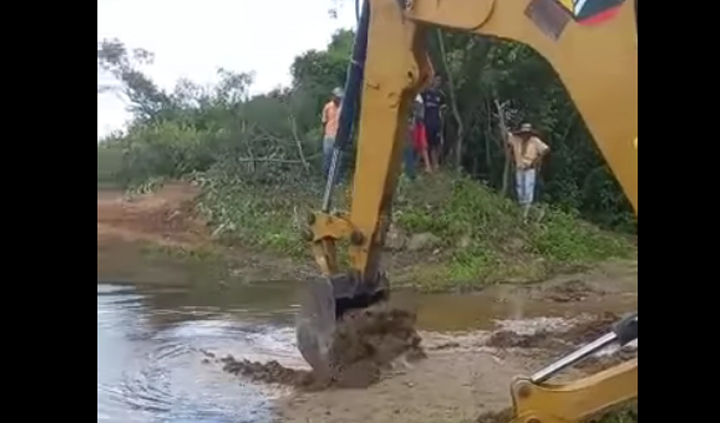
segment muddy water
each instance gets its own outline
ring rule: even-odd
[[[271,422],[273,418],[271,403],[273,392],[261,387],[242,383],[216,366],[204,363],[205,351],[228,354],[262,360],[275,359],[288,366],[304,366],[292,343],[294,335],[290,328],[294,314],[292,292],[287,283],[265,283],[261,285],[218,284],[209,269],[163,258],[148,258],[124,245],[111,250],[98,251],[97,311],[98,315],[98,421],[116,423],[143,422],[191,423]]]
[[[171,422],[175,423],[270,422],[272,417],[267,393],[252,385],[242,384],[216,367],[202,363],[205,350],[262,357],[273,357],[292,365],[296,358],[291,343],[292,333],[287,330],[281,314],[279,319],[268,319],[264,313],[244,308],[239,303],[237,309],[189,304],[168,309],[153,304],[158,298],[178,296],[178,290],[140,290],[131,286],[104,283],[97,286],[98,336],[98,421],[113,422]],[[166,303],[179,304],[178,298],[169,298]]]
[[[207,352],[260,361],[276,360],[289,367],[305,367],[294,345],[293,321],[303,285],[297,281],[259,281],[251,283],[242,278],[243,269],[218,272],[218,263],[199,260],[173,259],[163,255],[149,254],[133,244],[98,247],[97,309],[98,313],[98,421],[114,423],[131,422],[208,423],[273,421],[272,399],[281,392],[239,380],[210,363],[203,363]],[[509,319],[578,314],[577,305],[532,300],[496,288],[477,295],[421,295],[408,292],[393,292],[394,299],[417,309],[419,330],[448,331],[494,328],[498,319]],[[627,304],[622,301],[597,303],[598,311],[631,309],[635,299],[629,299]],[[582,311],[592,311],[594,305],[585,303]]]
[[[418,327],[423,330],[438,332],[499,329],[498,321],[511,320],[526,320],[551,317],[564,318],[574,317],[580,314],[601,314],[605,312],[623,313],[636,309],[637,300],[636,296],[615,296],[597,301],[563,303],[529,298],[522,293],[509,293],[509,287],[497,286],[475,294],[420,294],[409,292],[392,293],[398,300],[413,305],[418,311]]]

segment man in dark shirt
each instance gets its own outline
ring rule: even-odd
[[[441,148],[441,130],[442,126],[441,115],[441,110],[444,106],[444,95],[440,89],[441,77],[437,74],[433,79],[430,87],[423,92],[422,97],[424,105],[424,115],[425,127],[427,135],[428,149],[433,169],[437,169],[439,164],[439,159]]]

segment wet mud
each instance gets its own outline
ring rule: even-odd
[[[489,338],[486,345],[495,348],[533,348],[551,350],[567,349],[569,347],[575,347],[592,341],[611,331],[613,325],[621,319],[620,315],[608,312],[591,319],[577,323],[566,330],[558,332],[542,330],[531,334],[520,334],[506,330],[497,331]]]
[[[287,385],[306,390],[315,391],[331,387],[344,388],[365,388],[380,381],[385,371],[392,370],[397,363],[411,362],[426,358],[426,354],[421,345],[421,339],[414,327],[417,316],[413,312],[384,304],[380,304],[363,310],[350,311],[337,326],[333,338],[329,355],[331,371],[329,375],[320,375],[310,371],[288,368],[275,361],[260,363],[228,356],[215,361],[222,363],[224,371],[258,382]]]
[[[229,355],[218,360],[223,364],[223,370],[229,373],[247,378],[254,382],[272,383],[297,387],[309,387],[316,384],[316,379],[313,374],[309,371],[293,369],[283,366],[278,362],[274,360],[264,363],[246,360],[247,359],[236,360],[233,356]]]
[[[595,356],[589,357],[577,363],[575,367],[582,370],[587,373],[595,373],[607,369],[630,359],[637,358],[638,354],[638,350],[635,348],[625,348],[617,351],[612,354],[600,356]]]
[[[599,296],[605,294],[605,292],[591,286],[582,280],[574,279],[569,281],[544,290],[543,295],[545,300],[558,303],[579,302],[583,301],[593,296]]]

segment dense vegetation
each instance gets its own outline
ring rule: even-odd
[[[430,233],[437,239],[429,243],[443,263],[421,279],[462,283],[520,277],[534,279],[563,266],[630,254],[633,248],[626,237],[602,231],[595,226],[582,223],[580,217],[613,232],[633,233],[636,227],[626,200],[598,153],[582,121],[550,66],[529,47],[509,42],[436,31],[429,41],[433,59],[444,80],[444,89],[452,102],[444,130],[443,173],[424,176],[417,183],[402,180],[394,220],[406,235]],[[142,49],[128,50],[120,40],[105,40],[98,46],[98,67],[116,78],[119,85],[98,87],[98,91],[115,91],[127,99],[134,119],[125,131],[111,135],[98,144],[98,183],[118,183],[135,190],[149,189],[168,178],[190,178],[202,184],[204,194],[200,205],[219,238],[298,255],[306,253],[297,235],[303,208],[320,201],[320,137],[319,112],[333,87],[343,85],[353,32],[340,30],[324,51],[308,51],[296,57],[291,69],[293,80],[291,86],[253,97],[248,94],[252,75],[219,68],[219,84],[209,88],[182,79],[171,92],[160,88],[142,72],[142,67],[152,62],[153,54]],[[523,226],[513,203],[508,161],[501,142],[502,127],[516,125],[527,120],[540,129],[553,150],[542,170],[540,193],[544,204],[537,222]],[[350,174],[353,161],[350,150],[345,174]],[[341,204],[344,197],[345,181],[337,193]]]

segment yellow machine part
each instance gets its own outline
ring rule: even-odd
[[[310,237],[318,264],[326,275],[339,273],[335,256],[335,242],[344,239],[351,240],[350,255],[352,268],[358,275],[369,276],[378,271],[381,250],[390,220],[390,210],[399,175],[407,116],[414,97],[432,75],[426,47],[426,31],[432,26],[513,40],[529,45],[546,58],[558,74],[609,166],[617,178],[636,213],[638,208],[637,114],[638,82],[636,3],[630,0],[589,0],[582,2],[559,0],[368,0],[370,5],[367,53],[365,65],[351,211],[346,214],[315,213],[312,220]],[[513,386],[513,395],[518,423],[570,422],[597,410],[637,396],[637,359],[617,367],[567,385],[529,385],[527,380],[517,380]]]

